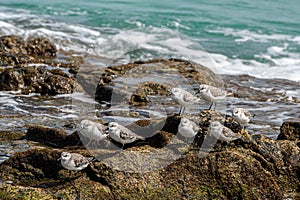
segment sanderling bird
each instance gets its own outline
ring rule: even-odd
[[[186,107],[199,101],[201,99],[199,99],[195,96],[187,91],[183,89],[175,87],[170,90],[170,97],[177,103],[181,105],[180,111],[179,114],[181,115],[183,114]]]
[[[187,138],[195,137],[199,130],[199,127],[192,121],[186,118],[182,118],[178,127],[178,132],[183,136]]]
[[[91,142],[93,140],[99,142],[97,141],[104,140],[108,135],[108,133],[105,133],[106,127],[103,125],[99,123],[88,120],[82,120],[80,123],[80,133],[91,140],[89,142],[87,145],[88,146]]]
[[[255,115],[256,114],[251,114],[247,109],[243,108],[234,108],[232,112],[232,116],[234,120],[236,120],[239,124],[243,126],[244,129],[245,127]]]
[[[58,160],[61,160],[61,165],[65,168],[69,170],[79,171],[87,167],[90,163],[91,162],[96,158],[92,157],[86,157],[80,154],[76,153],[63,152],[62,151],[61,156]]]
[[[219,121],[212,121],[210,124],[209,131],[214,137],[222,141],[228,142],[242,138],[237,134],[232,131],[232,130],[227,127],[223,126]]]
[[[122,150],[124,146],[124,144],[131,143],[137,140],[144,140],[145,138],[136,134],[127,128],[121,125],[116,122],[110,122],[108,125],[108,131],[111,138],[116,141],[122,144]]]
[[[226,96],[227,92],[226,91],[216,87],[204,84],[201,84],[199,87],[199,91],[201,98],[202,98],[211,103],[209,109],[210,110],[214,102],[216,107],[216,102],[219,101],[224,100]]]

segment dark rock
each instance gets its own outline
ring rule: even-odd
[[[27,55],[23,54],[20,54],[16,55],[8,53],[0,53],[0,65],[3,66],[13,65],[12,66],[20,65],[24,64],[29,63],[30,59]]]
[[[147,96],[150,95],[161,95],[165,96],[168,95],[168,89],[166,85],[161,84],[153,82],[147,82],[143,84],[139,86],[139,87],[131,96],[129,102],[130,105],[137,106],[142,106],[146,105],[149,100]]]
[[[277,138],[277,140],[288,140],[293,141],[300,140],[300,121],[287,121],[283,123],[280,128],[280,133]]]
[[[69,135],[64,131],[60,129],[52,128],[41,126],[39,126],[29,125],[28,130],[26,134],[26,139],[34,141],[39,142],[46,145],[54,147],[62,147],[69,146],[82,145],[81,142],[80,138],[76,131],[73,133]]]
[[[24,39],[18,36],[2,36],[0,39],[0,64],[3,66],[9,65],[13,66],[25,64],[30,63],[41,63],[45,61],[45,59],[54,58],[56,55],[57,50],[54,44],[45,38],[38,37],[32,38],[28,38],[26,42]]]
[[[51,73],[51,71],[40,68],[37,69],[32,67],[15,67],[13,68],[9,68],[4,70],[0,75],[0,90],[11,91],[20,90],[24,94],[33,93],[37,93],[53,95],[62,94],[69,94],[75,91],[83,91],[82,87],[72,78],[67,76],[65,73],[60,75]]]
[[[151,94],[164,96],[164,98],[168,94],[166,85],[155,83],[141,83],[133,94],[128,97],[128,99],[124,98],[126,92],[122,91],[118,88],[114,87],[114,79],[127,75],[129,73],[132,77],[135,73],[138,75],[150,73],[149,71],[152,67],[153,70],[161,70],[160,73],[163,73],[164,70],[172,70],[180,74],[188,80],[190,81],[190,84],[194,84],[205,83],[217,86],[223,85],[220,80],[211,70],[201,65],[184,60],[176,59],[162,60],[164,59],[156,59],[158,60],[142,61],[136,62],[118,66],[113,66],[107,67],[101,76],[98,84],[96,89],[95,98],[99,102],[103,101],[110,102],[113,94],[117,96],[119,92],[121,92],[120,96],[122,96],[124,101],[128,101],[132,105],[146,105],[149,100],[147,96]],[[145,66],[151,66],[150,67],[143,68]]]
[[[11,189],[24,185],[33,186],[53,196],[57,193],[58,189],[49,190],[41,185],[53,183],[53,188],[59,188],[59,192],[66,191],[76,196],[76,189],[65,186],[57,186],[61,181],[72,177],[76,179],[76,183],[85,186],[78,189],[82,192],[91,191],[101,199],[215,199],[282,199],[286,193],[293,195],[299,193],[300,183],[300,150],[295,141],[281,140],[276,141],[261,135],[250,135],[235,122],[232,118],[213,111],[202,111],[199,116],[189,116],[201,127],[197,135],[205,139],[208,135],[209,120],[217,119],[242,136],[242,139],[223,145],[219,142],[209,151],[202,151],[200,142],[195,139],[194,144],[196,148],[188,149],[183,157],[179,149],[174,147],[180,143],[174,142],[174,146],[170,147],[170,141],[176,140],[177,128],[182,116],[176,115],[170,116],[164,120],[140,120],[130,126],[130,129],[148,138],[144,141],[137,141],[134,146],[127,145],[124,151],[106,149],[84,150],[76,150],[76,152],[86,155],[93,154],[100,161],[95,161],[86,169],[71,175],[61,168],[56,160],[61,151],[45,149],[35,149],[19,153],[0,164],[1,177],[2,181],[12,181],[15,185]],[[48,129],[40,128],[35,130],[35,135],[46,135]],[[58,130],[52,130],[54,135],[64,135]],[[162,127],[161,131],[153,132],[157,127]],[[36,191],[32,194],[41,194],[41,191]],[[49,169],[53,165],[53,172]],[[105,198],[101,196],[103,191]]]
[[[13,36],[13,35],[11,36],[1,36],[0,39],[0,53],[20,54],[27,54],[26,47],[26,43],[22,38],[18,36]]]
[[[45,38],[28,38],[27,40],[27,44],[26,49],[28,54],[34,57],[41,58],[51,58],[56,56],[56,54],[57,50],[55,45],[47,39]]]
[[[39,149],[34,149],[18,153],[1,163],[1,177],[6,177],[5,180],[8,178],[18,177],[17,179],[13,179],[14,184],[26,185],[34,180],[42,180],[47,178],[50,179],[58,179],[58,173],[62,168],[59,162],[57,161],[60,156],[60,152],[56,150],[51,150],[43,148]]]
[[[0,131],[0,140],[1,142],[4,141],[21,140],[24,139],[25,135],[25,133],[18,131]]]
[[[103,191],[103,187],[109,187],[108,192],[115,195],[109,199],[127,198],[125,199],[148,198],[159,199],[176,198],[181,199],[185,197],[189,198],[204,199],[281,199],[283,196],[283,191],[273,173],[267,170],[259,159],[262,156],[248,149],[240,148],[228,148],[227,150],[206,154],[202,152],[196,153],[190,153],[185,157],[177,160],[164,168],[144,173],[132,173],[124,171],[115,170],[99,161],[92,163],[90,167],[80,172],[76,172],[76,183],[86,187],[77,189],[82,192],[86,190]],[[59,166],[59,162],[56,161],[60,152],[54,150],[40,149],[20,153],[4,162],[0,165],[1,173],[1,177],[3,181],[12,181],[16,186],[23,185],[33,186],[44,190],[40,183],[56,183],[56,187],[60,181],[69,177],[68,173]],[[75,193],[74,188],[63,188],[59,187],[61,191],[67,190],[71,193]],[[132,158],[134,152],[129,152]],[[96,196],[102,199],[100,193]],[[57,190],[50,193],[54,195]],[[139,164],[139,159],[134,162]]]

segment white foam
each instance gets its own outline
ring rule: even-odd
[[[300,55],[296,55],[292,56],[292,54],[287,53],[286,57],[273,57],[272,54],[283,54],[283,48],[279,49],[273,47],[271,52],[271,50],[265,54],[259,55],[254,56],[258,58],[263,58],[272,62],[266,63],[260,62],[256,60],[249,60],[234,58],[230,58],[224,55],[216,54],[211,54],[214,60],[216,61],[219,72],[223,74],[231,74],[236,75],[245,74],[253,76],[260,78],[278,78],[287,79],[295,81],[300,81],[300,72],[299,68],[300,62]]]
[[[218,33],[223,34],[226,36],[231,36],[236,37],[235,42],[240,43],[249,42],[247,41],[262,42],[267,42],[271,40],[287,40],[291,41],[295,40],[296,37],[290,36],[291,35],[277,34],[267,34],[259,33],[247,30],[237,30],[230,28],[218,28],[220,29],[212,30],[206,30],[210,33]]]
[[[4,21],[0,21],[0,33],[8,35],[20,35],[26,37],[36,35],[48,37],[56,44],[57,48],[67,51],[75,51],[81,53],[88,53],[93,55],[106,57],[114,59],[122,57],[122,61],[126,62],[131,61],[124,54],[137,49],[146,49],[153,52],[143,54],[139,59],[168,58],[172,57],[188,59],[208,67],[217,73],[232,74],[246,74],[262,78],[282,78],[296,81],[300,81],[300,72],[299,68],[300,62],[300,54],[289,50],[291,43],[300,43],[300,36],[293,37],[293,36],[281,34],[267,34],[245,30],[237,30],[229,28],[221,28],[214,30],[206,30],[210,33],[217,33],[235,37],[235,42],[240,43],[250,41],[264,43],[271,41],[279,42],[283,45],[275,45],[273,44],[266,48],[264,53],[254,55],[255,59],[250,60],[246,59],[230,57],[216,53],[207,53],[199,44],[199,40],[193,40],[179,33],[178,30],[172,30],[167,28],[153,27],[145,27],[140,21],[134,20],[128,20],[125,22],[135,24],[139,28],[132,30],[124,30],[111,27],[99,27],[97,28],[74,24],[68,24],[29,13],[25,11],[21,11],[16,14],[15,11],[4,10],[0,15]],[[169,25],[181,28],[189,29],[189,27],[185,27],[180,24],[180,20],[171,21]],[[18,19],[29,19],[30,24],[23,25],[18,26]],[[84,13],[84,10],[71,10],[71,11]],[[109,35],[100,33],[103,32],[110,32]]]

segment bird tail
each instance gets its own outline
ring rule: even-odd
[[[145,140],[147,138],[140,136],[136,137],[141,140]]]
[[[96,157],[94,155],[93,157],[89,157],[89,160],[88,158],[89,163],[90,163],[96,160]]]

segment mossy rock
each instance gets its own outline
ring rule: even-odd
[[[147,105],[147,101],[148,103],[149,101],[148,95],[159,95],[166,96],[169,94],[168,89],[168,88],[166,85],[153,82],[145,82],[145,83],[139,86],[134,93],[134,94],[131,95],[129,102],[130,105],[137,106],[143,106]]]
[[[81,92],[83,91],[82,87],[71,77],[64,73],[58,74],[55,72],[41,68],[27,67],[16,67],[10,68],[4,70],[0,75],[0,90],[11,91],[21,90],[23,94],[36,93],[46,94],[51,95],[64,94],[68,94],[72,93],[76,91]]]
[[[280,133],[277,138],[277,140],[287,140],[296,141],[300,140],[300,121],[287,121],[283,123],[280,128]]]
[[[15,140],[21,140],[25,138],[25,133],[18,131],[0,131],[0,142],[5,142]]]
[[[68,134],[63,130],[55,128],[51,128],[43,126],[37,125],[27,125],[28,129],[26,135],[26,139],[34,141],[39,142],[46,145],[54,147],[60,147],[82,145],[80,138],[77,132],[78,131],[73,132],[72,134]]]
[[[155,124],[149,120],[141,120],[131,125],[131,129],[147,134],[146,128],[152,129],[156,126],[162,126],[162,130],[143,141],[138,141],[134,144],[128,144],[122,151],[118,150],[95,149],[91,150],[77,149],[70,147],[58,150],[44,148],[40,149],[33,149],[18,153],[0,164],[1,178],[4,183],[12,181],[13,187],[27,186],[29,191],[33,188],[38,188],[41,194],[49,194],[54,198],[58,197],[62,198],[75,197],[78,193],[87,199],[97,198],[102,199],[176,199],[282,199],[285,194],[298,194],[300,185],[299,177],[300,171],[300,149],[296,141],[290,141],[284,140],[276,141],[261,135],[251,135],[237,124],[232,118],[213,111],[202,111],[199,116],[190,116],[190,118],[197,122],[201,128],[198,134],[206,137],[210,119],[219,119],[227,126],[240,134],[244,138],[227,144],[218,143],[209,151],[204,151],[200,148],[187,148],[185,153],[179,151],[183,144],[177,137],[177,128],[182,116],[176,115],[170,116],[166,119],[157,120]],[[68,151],[80,153],[86,156],[94,155],[98,160],[92,163],[84,170],[77,172],[71,172],[63,168],[57,160],[60,156],[61,151]],[[78,192],[71,186],[70,181],[76,185]],[[174,145],[170,145],[173,141]]]
[[[166,60],[162,59],[157,59],[153,60],[145,61],[140,61],[117,66],[108,66],[102,74],[96,88],[95,99],[100,102],[102,101],[109,102],[113,99],[114,101],[118,96],[123,97],[123,101],[127,102],[132,105],[137,106],[141,106],[146,105],[149,101],[147,96],[151,94],[154,95],[166,96],[168,94],[166,85],[155,82],[143,82],[138,85],[135,92],[134,90],[132,94],[126,94],[126,90],[123,91],[121,88],[115,87],[114,79],[128,76],[137,78],[141,75],[146,76],[145,74],[151,74],[151,70],[160,70],[160,73],[164,73],[166,70],[170,70],[174,73],[178,74],[188,80],[189,84],[197,84],[204,83],[217,86],[222,86],[222,82],[217,75],[216,75],[208,68],[204,66],[191,62],[185,60],[177,59],[170,59]]]

